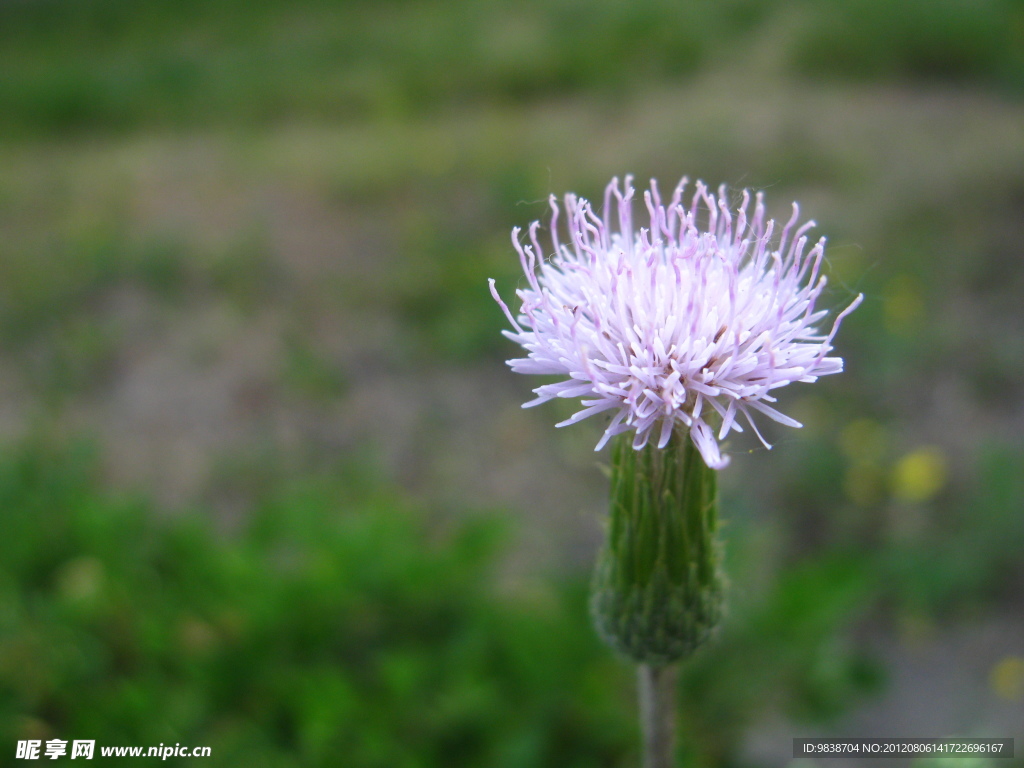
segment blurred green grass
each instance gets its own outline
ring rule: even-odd
[[[1024,10],[1013,0],[886,3],[880,0],[844,0],[827,4],[749,0],[681,4],[655,0],[625,5],[616,2],[464,0],[457,2],[263,2],[257,9],[237,0],[191,1],[151,0],[130,5],[117,0],[10,2],[0,9],[0,44],[5,50],[8,76],[0,82],[0,126],[10,132],[127,131],[146,126],[253,125],[293,118],[398,120],[459,104],[518,102],[588,90],[624,96],[639,84],[691,74],[711,62],[737,53],[769,19],[788,14],[798,19],[791,46],[793,71],[804,75],[879,79],[962,79],[1019,92],[1024,85]]]
[[[210,516],[193,513],[165,520],[143,501],[112,497],[98,490],[93,459],[82,449],[61,453],[35,444],[8,457],[0,470],[0,502],[5,510],[2,660],[4,739],[85,734],[105,742],[201,743],[211,745],[218,764],[333,765],[342,753],[356,765],[536,764],[614,764],[629,748],[628,703],[614,701],[624,676],[588,632],[576,586],[529,599],[501,594],[494,582],[494,554],[502,528],[494,518],[471,521],[451,530],[432,528],[403,500],[356,468],[283,485],[255,509],[242,534],[227,541],[213,529]]]
[[[88,736],[102,744],[177,743],[211,745],[217,764],[334,765],[340,753],[355,765],[629,765],[636,759],[629,669],[601,647],[586,619],[586,581],[536,573],[510,590],[500,576],[501,553],[508,539],[509,519],[488,515],[446,523],[431,518],[362,465],[335,466],[330,473],[271,481],[239,532],[218,532],[208,509],[165,515],[145,500],[103,491],[94,450],[86,445],[62,449],[38,440],[7,451],[0,463],[0,506],[6,511],[0,582],[0,706],[5,740]],[[994,450],[982,469],[986,489],[969,519],[953,521],[955,547],[933,540],[885,542],[864,549],[849,541],[827,544],[766,587],[759,572],[757,534],[741,526],[730,534],[734,603],[723,635],[683,669],[683,729],[688,765],[733,765],[744,728],[779,705],[803,722],[825,722],[881,685],[884,669],[849,641],[849,630],[890,603],[906,605],[916,615],[979,609],[985,599],[996,601],[1024,540],[1007,503],[1021,495],[1020,452]]]
[[[745,470],[723,476],[733,609],[719,642],[696,658],[681,682],[683,759],[688,766],[744,765],[744,733],[775,716],[824,727],[884,691],[887,674],[863,637],[902,640],[905,626],[945,628],[1012,615],[1023,596],[1019,405],[1024,393],[1022,280],[1024,6],[1011,0],[665,3],[553,2],[147,2],[37,0],[0,5],[0,230],[0,510],[6,535],[0,541],[0,716],[5,740],[44,737],[213,744],[216,764],[333,765],[342,753],[355,765],[632,765],[637,758],[630,673],[596,644],[585,618],[586,575],[561,563],[587,561],[589,540],[565,530],[598,528],[581,499],[597,478],[586,425],[570,435],[517,410],[528,385],[496,386],[509,346],[485,282],[493,276],[507,298],[519,280],[507,232],[547,213],[546,195],[568,188],[594,197],[612,174],[694,175],[764,188],[777,216],[797,196],[830,237],[831,300],[868,295],[839,339],[849,372],[785,403],[809,427],[794,436],[768,430],[779,451],[743,458],[746,443],[730,445]],[[536,541],[554,541],[555,564],[534,550]]]
[[[519,99],[596,85],[624,87],[639,71],[655,76],[692,71],[706,53],[707,32],[744,13],[750,2],[730,2],[724,10],[651,2],[629,9],[615,2],[579,3],[429,2],[262,4],[256,12],[233,0],[184,4],[153,0],[130,8],[115,0],[79,4],[21,3],[5,7],[2,42],[18,66],[0,91],[0,109],[10,130],[128,129],[155,123],[174,125],[264,122],[298,114],[312,117],[402,119],[439,105],[462,101]]]

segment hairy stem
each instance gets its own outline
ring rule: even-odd
[[[676,664],[657,666],[641,663],[638,667],[638,683],[643,751],[643,768],[672,768],[674,758],[675,734]]]

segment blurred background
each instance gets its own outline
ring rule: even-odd
[[[680,763],[691,767],[788,765],[794,736],[1012,736],[1024,752],[1024,7],[1020,0],[727,0],[685,3],[666,0],[302,0],[5,0],[0,14],[0,764],[13,763],[16,739],[95,739],[99,745],[211,745],[211,766],[632,766],[639,762],[632,673],[593,637],[585,597],[606,503],[597,422],[553,430],[573,406],[520,410],[536,381],[511,374],[502,362],[516,353],[485,284],[490,276],[510,298],[520,277],[508,230],[547,216],[547,194],[569,191],[596,198],[613,174],[764,189],[771,214],[782,218],[795,198],[829,238],[830,306],[867,296],[837,339],[848,373],[783,391],[782,409],[808,424],[802,431],[767,428],[771,454],[743,435],[727,444],[734,462],[722,475],[731,611],[717,641],[687,663],[681,685]]]

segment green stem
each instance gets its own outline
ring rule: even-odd
[[[655,666],[641,663],[638,667],[638,685],[643,752],[643,768],[672,768],[674,760],[675,740],[675,725],[676,665]]]

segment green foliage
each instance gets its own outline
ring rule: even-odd
[[[7,533],[0,541],[0,715],[3,739],[83,736],[108,744],[210,744],[218,764],[331,765],[344,753],[353,765],[626,765],[633,759],[635,734],[630,672],[602,648],[587,623],[584,584],[550,579],[551,589],[513,592],[500,589],[492,574],[505,535],[494,519],[477,518],[446,526],[428,525],[422,514],[359,465],[343,466],[330,476],[272,482],[244,530],[228,538],[215,532],[207,517],[189,513],[161,517],[145,502],[113,497],[100,490],[92,452],[57,450],[37,441],[0,459],[0,503]],[[887,600],[907,601],[917,614],[998,589],[1022,542],[1009,500],[1020,497],[1019,455],[993,448],[980,464],[987,490],[944,553],[931,541],[872,550],[825,548],[765,585],[757,568],[734,563],[729,616],[717,639],[683,666],[681,728],[691,764],[710,765],[732,762],[744,728],[780,706],[799,720],[828,720],[880,686],[883,672],[850,639],[850,628]],[[742,551],[751,532],[733,526],[729,543]]]
[[[699,765],[727,764],[732,744],[765,709],[786,711],[799,720],[826,721],[879,687],[882,675],[871,659],[847,639],[850,625],[863,617],[871,608],[876,577],[868,558],[856,554],[824,553],[788,570],[754,601],[743,592],[751,586],[741,581],[730,591],[732,603],[726,631],[682,669],[682,714],[683,742],[691,744]]]
[[[448,531],[433,528],[395,495],[367,486],[364,472],[350,472],[295,485],[265,499],[242,535],[227,540],[214,533],[207,519],[191,514],[161,520],[146,503],[111,498],[97,491],[94,463],[88,453],[62,454],[37,444],[0,461],[0,502],[7,534],[0,542],[0,717],[4,741],[34,737],[95,738],[99,744],[210,744],[217,765],[329,765],[378,766],[488,765],[521,766],[622,765],[632,746],[628,676],[605,653],[587,627],[579,586],[541,597],[503,594],[491,576],[499,532],[493,519],[469,520]]]
[[[1019,563],[1019,553],[1024,544],[1024,528],[1020,520],[1020,500],[1024,498],[1024,477],[1020,474],[1024,452],[1003,444],[991,444],[984,447],[975,463],[975,483],[960,494],[951,514],[926,533],[909,541],[895,541],[883,552],[883,567],[890,576],[890,594],[907,610],[929,614],[977,610],[979,606],[1013,595],[1013,575]]]
[[[421,233],[421,239],[409,241],[408,248],[416,256],[409,259],[407,270],[390,283],[380,300],[393,303],[399,317],[410,330],[410,351],[420,357],[437,356],[458,362],[466,362],[487,354],[494,356],[507,351],[504,339],[494,332],[495,324],[489,321],[500,315],[500,311],[487,289],[487,279],[498,275],[510,282],[516,263],[505,251],[471,237],[427,230]]]
[[[838,75],[865,80],[882,78],[980,80],[1019,88],[1024,79],[1024,59],[1020,52],[1024,27],[1024,12],[1019,4],[1009,0],[910,0],[893,4],[884,0],[844,0],[838,2],[809,6],[802,36],[794,47],[794,61],[800,71],[815,75]]]
[[[300,114],[308,118],[403,119],[444,105],[521,100],[582,90],[619,95],[639,82],[687,76],[709,61],[728,56],[763,27],[773,5],[760,0],[684,4],[655,0],[625,4],[617,2],[462,0],[456,4],[436,2],[323,2],[241,4],[236,0],[197,2],[93,0],[77,3],[49,1],[8,3],[0,11],[0,38],[9,66],[0,84],[0,129],[13,132],[122,131],[148,126],[251,125]],[[1009,0],[909,0],[901,3],[867,0],[814,4],[794,0],[788,4],[803,20],[793,59],[800,72],[860,77],[969,78],[1019,89],[1024,75],[1020,6]]]
[[[588,625],[584,583],[548,579],[553,587],[514,591],[499,588],[493,573],[505,532],[493,518],[480,517],[444,526],[433,524],[360,465],[343,466],[330,476],[279,482],[265,491],[246,529],[229,537],[215,533],[207,517],[188,512],[163,517],[143,501],[115,498],[99,490],[93,452],[60,450],[35,442],[0,458],[0,502],[7,534],[0,542],[0,736],[9,743],[19,738],[95,738],[99,744],[209,744],[217,765],[335,765],[342,754],[351,766],[626,766],[636,759],[632,671],[606,651]],[[870,601],[870,573],[850,558],[827,558],[792,573],[752,602],[740,600],[719,640],[685,666],[684,699],[688,750],[702,761],[734,753],[738,729],[781,696],[800,717],[819,717],[842,710],[872,685],[876,675],[842,638]]]
[[[640,77],[675,77],[693,72],[714,48],[744,32],[760,15],[765,3],[751,0],[689,5],[653,0],[625,5],[617,2],[462,0],[455,5],[439,2],[329,3],[318,0],[295,3],[269,2],[254,6],[226,0],[203,3],[152,0],[130,5],[114,0],[92,0],[71,4],[53,1],[13,4],[0,8],[0,41],[12,64],[0,85],[0,128],[11,132],[129,130],[148,125],[247,125],[302,114],[308,117],[395,119],[473,100],[512,101],[580,89],[619,93]]]

